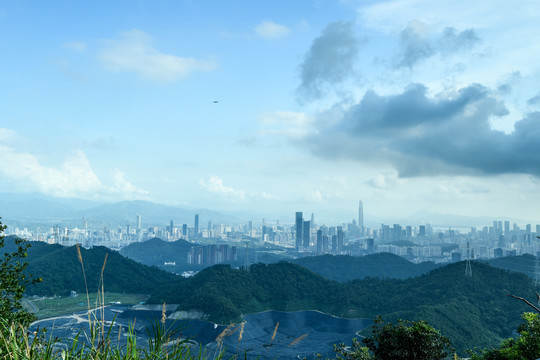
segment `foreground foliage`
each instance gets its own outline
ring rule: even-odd
[[[518,331],[519,336],[515,338],[510,338],[503,341],[497,349],[485,350],[478,354],[473,353],[471,359],[474,360],[512,360],[516,359],[525,360],[534,360],[540,358],[540,321],[539,314],[535,313],[525,313],[521,316],[525,321],[519,326]]]
[[[403,320],[398,320],[397,324],[387,323],[385,324],[379,316],[374,323],[371,337],[366,338],[362,341],[373,354],[377,360],[390,360],[394,359],[411,360],[438,360],[443,359],[450,355],[453,351],[448,338],[442,335],[425,321],[410,322]]]
[[[0,259],[0,318],[6,321],[24,324],[28,324],[34,319],[34,315],[24,310],[22,304],[22,300],[26,285],[38,283],[41,279],[32,276],[25,273],[28,263],[26,260],[28,248],[31,247],[29,243],[22,239],[16,239],[14,243],[14,248],[8,249],[4,250],[5,239],[2,233],[7,227],[0,222],[0,251],[5,250],[3,255]]]
[[[162,324],[157,324],[148,329],[149,341],[144,347],[137,343],[135,334],[132,328],[128,329],[127,344],[121,347],[110,335],[102,324],[98,320],[92,323],[90,334],[80,333],[67,347],[59,345],[59,339],[46,336],[46,333],[42,331],[35,334],[29,334],[24,326],[13,323],[9,324],[5,321],[0,319],[0,360],[17,360],[21,359],[38,360],[147,360],[163,359],[178,360],[195,360],[210,359],[203,349],[190,346],[189,342],[178,337],[178,331],[167,328]],[[214,354],[213,359],[223,359],[223,353]]]

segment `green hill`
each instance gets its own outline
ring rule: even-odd
[[[241,314],[264,311],[269,309],[290,311],[291,310],[316,309],[332,312],[336,309],[326,296],[332,288],[339,289],[339,284],[325,279],[298,265],[282,262],[268,265],[256,264],[251,266],[249,271],[233,269],[228,265],[218,265],[204,269],[194,277],[163,286],[157,289],[148,301],[152,303],[178,303],[182,309],[197,308],[210,315],[210,319],[220,322],[227,322],[232,319],[238,319]]]
[[[492,259],[487,262],[492,266],[512,271],[519,272],[523,273],[533,278],[534,278],[536,263],[536,257],[530,254],[526,254],[518,256],[510,256]]]
[[[241,314],[272,309],[284,311],[314,309],[340,316],[373,318],[379,314],[390,321],[399,318],[413,320],[424,319],[450,338],[454,346],[462,352],[466,348],[494,346],[503,338],[510,336],[520,323],[520,314],[528,309],[524,304],[505,295],[514,294],[527,297],[534,294],[534,288],[529,278],[524,275],[495,268],[483,263],[473,262],[473,277],[464,276],[465,262],[452,264],[436,269],[427,274],[406,280],[369,278],[343,283],[327,280],[298,265],[284,262],[269,265],[258,264],[251,267],[249,271],[233,269],[224,265],[208,268],[192,278],[174,282],[156,289],[149,301],[159,303],[163,301],[180,304],[180,309],[200,309],[210,315],[211,320],[226,322],[238,318]]]
[[[172,242],[167,242],[157,238],[138,243],[133,243],[121,249],[120,253],[124,256],[131,259],[146,265],[162,266],[164,262],[175,262],[179,265],[185,265],[187,262],[187,255],[189,250],[195,245],[182,239]]]
[[[102,267],[107,253],[107,261],[104,271],[104,286],[106,291],[124,293],[135,293],[150,294],[157,284],[165,283],[175,280],[178,276],[162,270],[140,264],[104,247],[95,247],[89,250],[80,248],[84,264],[89,292],[97,292]],[[27,272],[42,278],[42,282],[27,288],[27,295],[65,295],[70,291],[85,292],[85,285],[81,265],[78,259],[76,247],[64,247],[60,245],[51,245],[41,242],[30,242],[31,246],[28,250],[27,260],[29,264]],[[16,248],[13,241],[14,237],[6,237],[4,252],[11,252]]]
[[[344,255],[337,256],[327,255],[299,258],[291,261],[329,279],[341,282],[370,277],[405,279],[426,273],[440,266],[432,262],[424,262],[419,264],[415,264],[399,256],[389,253],[378,253],[376,254],[359,257]]]

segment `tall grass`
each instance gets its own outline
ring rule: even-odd
[[[130,324],[126,330],[119,327],[117,339],[113,339],[112,330],[115,323],[115,318],[109,325],[105,320],[105,308],[104,273],[107,262],[106,254],[101,270],[95,306],[91,307],[84,263],[80,247],[76,244],[77,257],[81,265],[85,285],[88,310],[88,333],[84,328],[67,344],[47,333],[46,329],[39,329],[32,334],[23,326],[0,319],[0,360],[154,360],[158,359],[175,360],[223,360],[226,353],[224,339],[233,335],[238,331],[238,347],[235,355],[230,355],[230,359],[248,358],[245,348],[243,354],[239,354],[244,333],[245,322],[238,324],[231,324],[222,331],[215,340],[217,345],[214,351],[209,353],[206,348],[193,346],[190,342],[181,336],[182,327],[172,325],[166,326],[166,303],[163,304],[161,317],[160,321],[153,322],[146,330],[148,344],[138,344],[134,323]],[[279,321],[275,327],[267,347],[266,358],[278,358],[280,354],[267,354],[274,340],[279,326]],[[309,335],[304,334],[289,343],[287,348],[295,346]],[[127,339],[125,344],[120,343],[123,330]]]
[[[166,326],[166,308],[164,303],[161,321],[152,324],[146,330],[149,339],[146,345],[137,344],[137,338],[133,323],[126,330],[127,341],[124,345],[120,343],[122,328],[119,328],[118,339],[112,339],[112,331],[115,320],[107,326],[105,319],[105,309],[104,272],[107,261],[106,254],[101,271],[95,307],[91,308],[84,263],[80,248],[77,243],[77,257],[81,265],[85,285],[88,310],[88,319],[89,329],[87,333],[83,328],[67,346],[63,345],[58,338],[48,337],[45,329],[38,330],[34,333],[29,333],[28,329],[19,324],[9,323],[0,318],[0,360],[125,360],[145,360],[149,359],[186,360],[205,360],[210,358],[203,348],[193,348],[188,341],[180,336],[181,327]],[[223,359],[223,351],[213,355],[213,359]]]

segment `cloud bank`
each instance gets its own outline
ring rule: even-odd
[[[468,29],[458,32],[454,27],[447,27],[439,34],[430,34],[426,25],[418,21],[413,21],[400,33],[400,42],[401,52],[396,62],[396,67],[407,67],[411,68],[421,61],[436,55],[446,56],[473,48],[480,40],[473,29]]]
[[[280,38],[285,36],[289,34],[291,30],[287,27],[270,21],[264,21],[255,27],[255,32],[258,36],[269,39],[276,38]]]
[[[319,119],[318,133],[304,138],[301,143],[315,155],[333,160],[350,159],[360,162],[385,163],[392,165],[398,172],[400,177],[408,177],[451,174],[485,175],[490,174],[521,173],[540,176],[540,153],[538,147],[540,136],[540,112],[530,113],[515,123],[513,132],[509,134],[492,129],[490,119],[506,115],[509,111],[490,89],[478,84],[474,84],[460,88],[447,89],[433,96],[428,96],[428,90],[423,84],[412,84],[401,93],[383,96],[371,91],[366,92],[361,100],[344,111],[342,117],[331,125],[324,125],[324,119]]]
[[[2,163],[0,169],[1,181],[14,184],[18,191],[34,191],[53,196],[65,198],[83,198],[99,200],[144,198],[148,197],[148,192],[137,187],[125,179],[124,175],[119,169],[114,169],[112,182],[107,184],[102,182],[94,171],[86,155],[80,149],[74,152],[58,167],[44,165],[42,159],[34,154],[17,150],[12,146],[6,145],[12,137],[16,136],[15,132],[8,129],[0,129],[0,156]]]

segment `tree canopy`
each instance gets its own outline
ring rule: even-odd
[[[19,323],[27,326],[34,318],[34,315],[25,310],[22,305],[22,299],[27,285],[36,283],[42,280],[24,272],[29,263],[25,259],[27,256],[27,251],[30,245],[27,241],[17,238],[15,240],[16,250],[4,252],[0,259],[0,318],[10,323]],[[3,232],[7,227],[0,222],[0,249],[4,249],[5,239]]]

